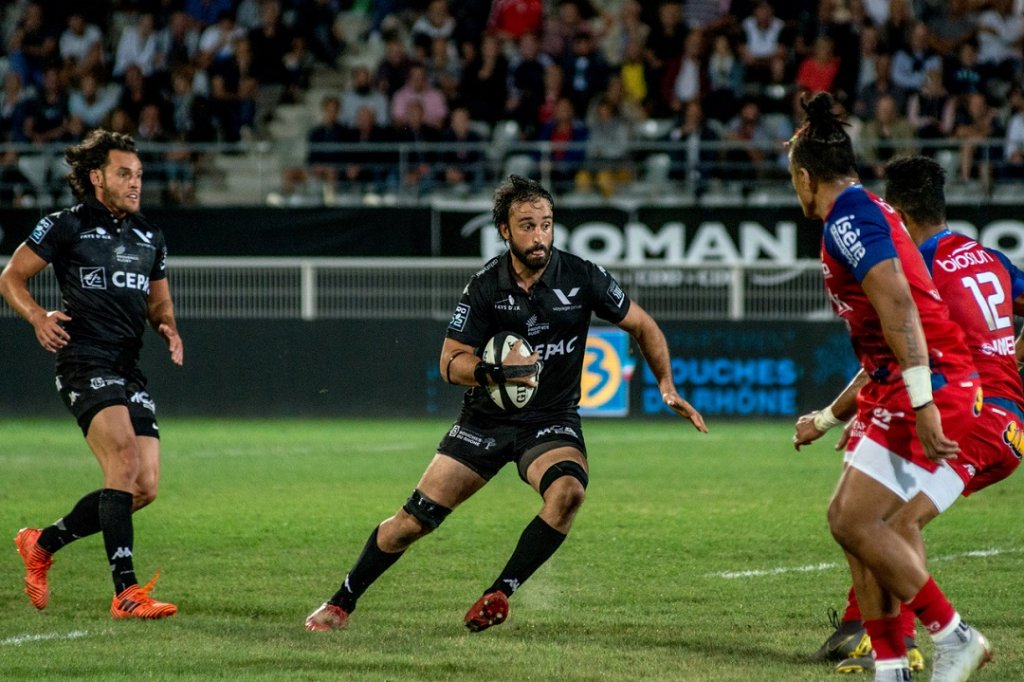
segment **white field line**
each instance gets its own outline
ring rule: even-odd
[[[41,641],[58,640],[69,640],[81,638],[88,636],[88,631],[75,630],[65,633],[26,634],[13,636],[0,640],[0,646],[4,646],[8,645],[19,646],[26,643]]]
[[[720,578],[729,580],[734,579],[762,577],[798,573],[820,572],[842,567],[845,568],[846,564],[837,562],[823,562],[817,564],[789,567],[781,567],[735,571],[725,571],[705,574],[709,577]],[[930,557],[928,562],[940,562],[951,561],[966,558],[980,558],[1019,553],[1024,552],[1024,548],[1010,548],[1006,549],[994,548],[973,550],[960,553]]]

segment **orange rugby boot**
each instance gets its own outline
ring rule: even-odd
[[[38,538],[41,533],[40,529],[24,528],[19,531],[14,540],[18,551],[25,565],[25,591],[34,607],[41,610],[47,606],[50,595],[47,578],[47,573],[53,563],[52,554],[38,546]]]
[[[305,628],[309,631],[320,631],[341,630],[347,628],[349,614],[339,606],[325,602],[317,609],[309,615],[305,621]]]
[[[145,586],[131,585],[115,596],[110,609],[111,616],[116,619],[130,618],[145,619],[159,619],[174,615],[177,611],[177,607],[173,604],[158,601],[152,598],[149,594],[159,576],[159,571]]]
[[[493,626],[501,624],[507,619],[509,612],[509,604],[508,599],[502,591],[495,591],[483,595],[466,613],[464,621],[467,628],[473,632],[479,632]]]

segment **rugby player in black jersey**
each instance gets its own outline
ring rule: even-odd
[[[514,462],[521,478],[539,493],[543,501],[540,513],[527,525],[504,569],[465,615],[465,624],[474,633],[506,621],[509,610],[508,598],[561,546],[584,499],[588,478],[586,450],[577,409],[586,341],[592,313],[631,333],[657,380],[665,404],[703,433],[707,430],[701,415],[678,394],[671,375],[669,351],[664,335],[652,317],[626,296],[613,277],[601,267],[553,247],[553,201],[547,190],[532,180],[512,176],[495,191],[493,221],[509,248],[472,277],[451,319],[441,353],[440,372],[448,383],[469,386],[459,417],[445,437],[408,501],[392,516],[375,528],[338,591],[306,618],[306,628],[313,631],[344,629],[360,595],[417,540],[437,528],[452,510],[484,486],[507,463]],[[483,363],[475,351],[502,330],[517,333],[530,341],[535,353],[525,358],[513,349],[502,366]],[[532,401],[521,412],[505,413],[488,398],[486,386],[504,382],[538,386]],[[543,361],[543,382],[536,382]]]
[[[98,129],[64,153],[71,170],[66,179],[81,203],[43,218],[0,274],[0,292],[11,307],[33,326],[38,343],[47,351],[56,354],[56,389],[78,423],[103,472],[103,488],[86,494],[65,516],[44,529],[23,528],[14,540],[26,566],[26,592],[35,608],[44,609],[49,601],[48,573],[54,553],[72,541],[101,531],[115,587],[110,613],[115,618],[162,618],[175,614],[177,606],[155,600],[149,595],[156,578],[140,588],[134,574],[132,513],[155,500],[159,478],[159,437],[154,405],[137,362],[147,321],[167,343],[172,363],[183,364],[183,345],[176,326],[173,304],[166,275],[166,248],[162,232],[139,214],[143,171],[132,137]],[[63,310],[46,311],[31,295],[27,283],[48,265],[52,264],[62,293]]]

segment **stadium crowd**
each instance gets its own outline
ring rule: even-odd
[[[524,160],[544,169],[556,190],[599,191],[607,196],[636,177],[638,163],[665,142],[674,175],[701,184],[718,175],[749,182],[786,175],[783,144],[803,122],[798,100],[810,91],[831,91],[847,116],[866,179],[878,178],[887,159],[905,152],[952,152],[956,180],[984,182],[1024,176],[1024,95],[1022,91],[1024,4],[1019,0],[815,0],[796,2],[753,0],[500,0],[473,2],[420,0],[20,0],[8,4],[1,21],[7,56],[0,58],[3,86],[0,96],[0,201],[16,203],[63,175],[52,157],[34,152],[34,145],[66,144],[98,126],[133,134],[140,143],[161,142],[144,160],[170,201],[190,202],[195,186],[196,143],[241,144],[266,134],[266,125],[280,104],[302,102],[316,71],[338,71],[345,85],[321,102],[322,120],[306,134],[310,145],[306,166],[286,169],[282,183],[286,194],[313,178],[328,185],[425,193],[440,187],[482,187],[488,171],[484,142],[549,142],[549,152],[525,154]],[[396,143],[405,150],[398,165]]]

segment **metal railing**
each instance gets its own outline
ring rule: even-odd
[[[474,259],[304,259],[278,258],[171,258],[168,264],[177,316],[182,319],[371,319],[384,320],[423,319],[448,320],[464,286],[483,263]],[[658,320],[791,320],[828,319],[831,315],[821,281],[820,264],[815,260],[803,260],[787,265],[607,266],[627,293]],[[30,282],[30,289],[42,306],[52,309],[60,307],[60,295],[50,267]],[[0,317],[15,315],[7,306],[1,306]]]

